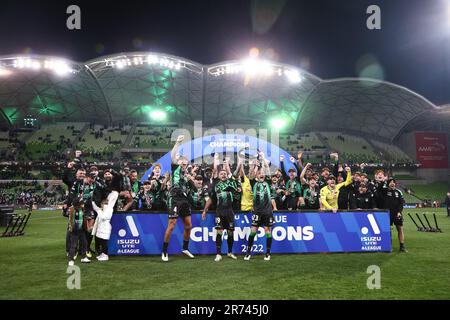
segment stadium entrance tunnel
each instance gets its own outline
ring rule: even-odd
[[[235,163],[235,157],[252,159],[256,158],[259,152],[264,153],[265,158],[270,161],[271,169],[278,168],[280,155],[283,155],[285,159],[285,169],[286,171],[294,167],[292,162],[288,159],[292,156],[286,151],[274,144],[262,139],[253,136],[234,134],[216,134],[194,139],[183,143],[179,148],[178,153],[183,156],[187,157],[188,161],[194,161],[197,165],[206,164],[210,167],[213,163],[215,153],[230,158],[231,166]],[[171,153],[170,151],[153,164],[145,173],[141,179],[142,184],[147,181],[152,172],[154,166],[157,164],[161,165],[161,174],[171,171]],[[224,159],[221,156],[220,160]]]

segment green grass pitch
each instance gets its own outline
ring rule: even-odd
[[[81,265],[78,258],[77,263],[81,268],[81,290],[67,290],[67,261],[65,255],[65,237],[66,219],[62,217],[60,211],[34,211],[24,236],[13,238],[0,238],[0,299],[227,299],[414,299],[450,299],[450,221],[444,209],[433,209],[438,215],[438,223],[444,232],[439,234],[417,232],[413,224],[406,215],[407,212],[430,212],[430,209],[405,209],[406,246],[410,252],[403,254],[399,253],[396,231],[393,232],[393,253],[300,254],[292,255],[273,255],[270,262],[263,261],[262,256],[254,256],[251,261],[243,261],[242,256],[236,261],[225,257],[219,264],[213,261],[214,256],[199,256],[191,260],[182,256],[171,256],[169,263],[162,263],[160,256],[122,257],[112,257],[106,264],[95,261],[88,265]],[[366,285],[369,276],[366,272],[369,265],[378,265],[381,269],[381,289],[369,290]]]

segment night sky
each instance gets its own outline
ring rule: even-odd
[[[23,53],[46,54],[66,57],[76,61],[85,61],[104,55],[130,51],[154,51],[176,55],[206,64],[246,57],[251,47],[259,48],[261,57],[301,67],[322,78],[355,77],[361,75],[377,77],[406,87],[424,96],[437,105],[450,103],[450,0],[444,0],[308,0],[221,1],[217,0],[147,1],[51,1],[16,1],[3,0],[0,9],[0,55]],[[381,30],[370,31],[366,27],[366,9],[371,3],[381,7]],[[72,3],[81,7],[81,30],[70,31],[66,27],[66,9]]]

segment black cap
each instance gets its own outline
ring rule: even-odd
[[[290,172],[295,172],[297,171],[293,168],[291,168],[287,171]]]
[[[97,174],[93,172],[89,172],[87,176],[93,179],[95,179],[97,176]]]
[[[203,180],[203,177],[201,175],[197,175],[195,178],[195,180]]]

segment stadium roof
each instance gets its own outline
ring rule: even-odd
[[[210,65],[204,65],[179,57],[160,53],[132,52],[105,56],[82,63],[47,56],[31,55],[14,55],[0,57],[0,123],[10,125],[21,125],[24,118],[31,116],[43,122],[62,121],[91,121],[107,123],[140,121],[148,123],[150,112],[154,110],[166,112],[168,122],[191,123],[195,120],[203,120],[204,126],[213,126],[223,124],[245,124],[266,126],[272,118],[283,119],[290,130],[304,131],[335,130],[341,131],[351,128],[355,131],[392,140],[412,121],[440,110],[423,97],[407,89],[390,83],[369,79],[346,79],[324,80],[296,67],[275,62],[255,60],[228,61]]]

